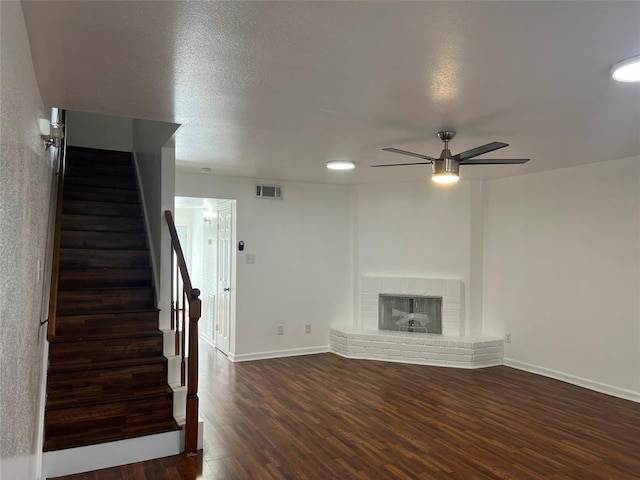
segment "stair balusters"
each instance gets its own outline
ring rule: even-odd
[[[165,218],[170,232],[172,244],[172,326],[176,329],[175,338],[176,354],[181,353],[181,382],[183,386],[187,383],[187,395],[185,437],[185,453],[197,453],[198,421],[198,406],[199,400],[197,395],[198,387],[198,321],[201,315],[201,309],[200,290],[192,287],[188,271],[171,212],[165,210]],[[187,327],[186,320],[187,309],[189,314],[189,321]],[[176,265],[174,278],[174,260]],[[188,344],[188,354],[186,348]]]

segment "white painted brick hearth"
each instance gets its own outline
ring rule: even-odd
[[[349,358],[387,361],[438,366],[465,368],[477,368],[500,365],[503,363],[503,340],[495,337],[477,336],[468,336],[448,337],[427,334],[356,329],[351,327],[333,327],[330,331],[330,346],[333,353]]]
[[[385,277],[362,277],[362,295],[361,299],[362,315],[362,325],[364,330],[374,330],[378,328],[378,294],[386,294],[428,296],[442,296],[442,336],[459,336],[463,334],[462,309],[462,281],[454,279],[391,278]]]

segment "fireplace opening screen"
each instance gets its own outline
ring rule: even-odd
[[[389,295],[379,294],[379,330],[397,331],[419,333],[442,334],[442,319],[441,315],[442,307],[442,297],[418,296],[407,296]]]

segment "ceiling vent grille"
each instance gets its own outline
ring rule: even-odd
[[[275,185],[256,185],[256,198],[273,199],[282,199],[282,187]]]

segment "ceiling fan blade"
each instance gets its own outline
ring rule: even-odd
[[[454,159],[458,159],[462,161],[502,148],[507,147],[508,144],[501,142],[491,142],[491,143],[478,147],[463,152],[453,156]]]
[[[470,159],[472,160],[467,159],[460,162],[460,165],[486,165],[517,164],[523,164],[529,161],[531,159]]]
[[[435,158],[420,154],[402,150],[395,148],[384,148],[381,150],[386,151],[388,151],[394,153],[411,156],[427,160],[432,163],[435,159]]]
[[[432,164],[431,160],[430,162],[425,162],[407,163],[387,164],[381,164],[371,165],[371,167],[381,167],[400,166],[421,165],[425,165]]]

